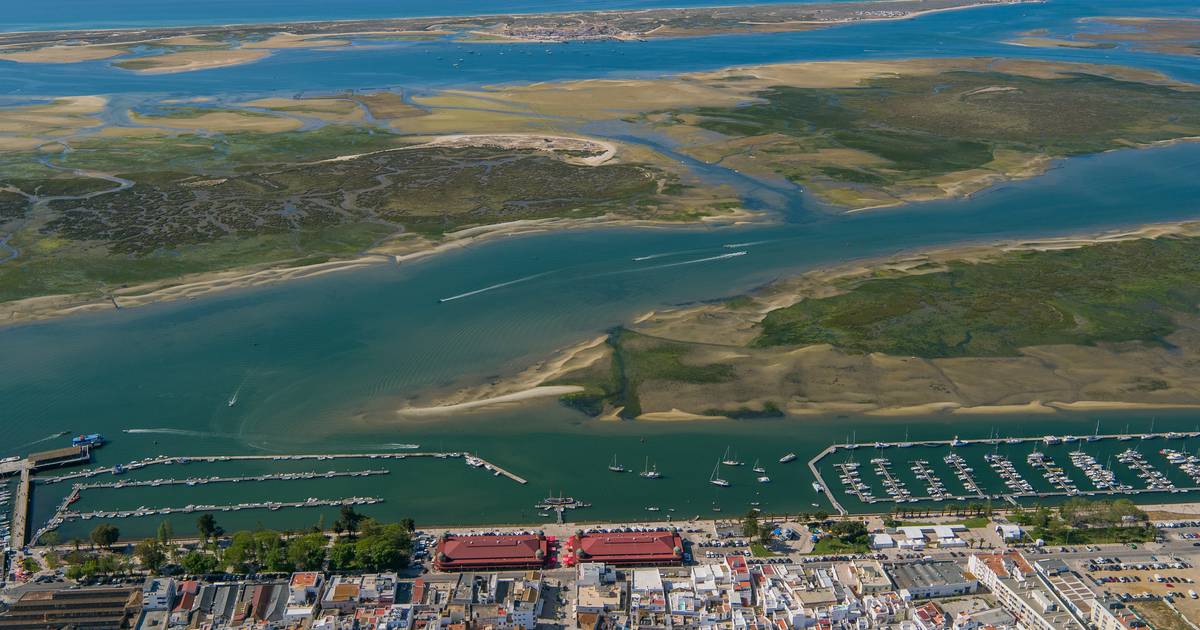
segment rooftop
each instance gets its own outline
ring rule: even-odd
[[[895,582],[897,589],[920,589],[941,584],[961,584],[968,581],[962,570],[956,563],[949,561],[943,562],[907,563],[889,565],[887,571]]]

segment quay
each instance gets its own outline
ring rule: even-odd
[[[12,513],[11,538],[13,548],[24,547],[27,539],[32,477],[33,473],[43,469],[89,462],[91,458],[90,446],[82,445],[29,454],[26,458],[0,463],[0,476],[20,474]]]

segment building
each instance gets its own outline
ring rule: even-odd
[[[928,602],[912,610],[911,618],[918,630],[941,630],[949,627],[949,619],[941,607],[936,602]]]
[[[896,547],[896,542],[891,536],[885,533],[873,534],[870,546],[873,549],[878,550],[894,548]]]
[[[679,533],[672,531],[634,532],[626,533],[585,533],[581,531],[570,538],[567,545],[577,562],[597,562],[617,566],[658,566],[683,564],[683,543]]]
[[[291,619],[311,618],[321,597],[324,584],[324,575],[318,572],[297,572],[292,575],[289,585],[288,605],[284,618]]]
[[[968,546],[966,541],[959,537],[958,533],[967,531],[965,525],[930,525],[908,526],[897,528],[897,532],[902,533],[909,542],[908,546],[901,543],[902,548],[918,549],[917,545],[920,544],[920,548],[924,548],[925,544],[935,544],[940,548],[955,548]]]
[[[1019,525],[1013,524],[999,524],[994,527],[996,533],[1001,536],[1003,540],[1007,541],[1020,540],[1024,537],[1024,531]]]
[[[956,563],[947,561],[937,562],[905,563],[890,564],[885,569],[895,583],[895,588],[902,597],[908,600],[944,597],[974,593],[978,588],[978,580],[973,577],[968,577]]]
[[[1093,600],[1090,609],[1089,622],[1098,630],[1139,630],[1152,627],[1140,615],[1120,601],[1113,598],[1100,598]]]
[[[851,564],[854,580],[854,586],[859,594],[875,594],[893,590],[892,582],[888,575],[878,561],[856,561]]]
[[[169,625],[174,626],[180,626],[187,625],[198,603],[197,597],[200,591],[201,583],[195,580],[188,580],[180,583],[177,594],[176,600],[169,617]]]
[[[1019,552],[1009,551],[997,553],[971,555],[967,569],[978,578],[980,583],[992,590],[1003,607],[1016,617],[1020,626],[1035,630],[1082,630],[1083,626],[1072,614],[1059,605],[1048,584],[1043,582],[1033,568]]]
[[[172,607],[176,593],[175,581],[170,578],[158,578],[148,577],[143,584],[142,595],[142,606],[144,611],[166,611]]]
[[[495,534],[468,536],[445,534],[438,540],[435,555],[435,568],[440,571],[479,571],[513,569],[537,569],[545,566],[549,551],[549,543],[543,534]]]
[[[65,589],[26,592],[5,612],[0,614],[0,630],[36,629],[65,627],[86,628],[95,630],[116,629],[126,626],[141,612],[141,588],[118,587]]]

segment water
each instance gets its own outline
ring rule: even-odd
[[[64,439],[44,439],[56,431],[105,433],[112,441],[97,457],[109,464],[160,453],[199,454],[377,451],[389,444],[416,443],[428,449],[471,450],[531,480],[524,488],[453,460],[391,462],[392,474],[380,478],[112,491],[85,493],[80,509],[294,498],[377,495],[388,501],[365,511],[386,518],[412,516],[422,523],[536,522],[535,500],[560,489],[597,505],[576,515],[584,519],[712,516],[713,503],[736,515],[755,500],[769,512],[829,509],[811,488],[805,460],[852,429],[861,440],[898,439],[899,421],[858,418],[789,419],[688,424],[611,423],[592,420],[552,403],[421,421],[402,420],[393,412],[420,394],[497,377],[656,308],[731,296],[781,277],[819,266],[937,245],[1080,233],[1200,215],[1200,144],[1184,144],[1147,151],[1121,151],[1063,162],[1043,177],[1001,186],[970,198],[846,216],[829,213],[789,187],[769,186],[709,168],[703,174],[735,184],[751,201],[777,211],[778,223],[739,228],[592,229],[500,239],[413,263],[378,267],[201,299],[0,329],[0,456],[59,445]],[[1034,26],[1067,26],[1078,15],[1195,13],[1193,3],[1063,2],[1029,7],[998,7],[806,33],[555,46],[552,55],[496,54],[521,48],[482,46],[457,75],[433,60],[450,42],[396,44],[374,50],[284,51],[261,63],[196,73],[143,77],[93,64],[40,66],[0,63],[0,90],[19,97],[85,93],[117,94],[122,102],[211,94],[238,101],[248,94],[394,86],[419,91],[450,85],[681,72],[735,64],[814,59],[986,54],[1125,63],[1153,68],[1179,78],[1200,80],[1200,70],[1192,59],[1126,51],[1041,50],[1003,45],[999,40]],[[995,422],[1012,434],[1089,433],[1096,416],[1145,430],[1150,418],[1135,414],[1064,414],[983,420],[941,416],[904,420],[915,440],[986,435]],[[309,4],[278,5],[263,1],[218,4],[212,21],[270,20],[328,16]],[[306,527],[330,510],[220,513],[224,527]],[[747,463],[726,491],[706,484],[713,463],[731,445]],[[198,20],[181,9],[125,0],[124,20]],[[657,482],[606,471],[613,454],[637,471],[649,455],[667,477]],[[54,485],[35,490],[36,516],[44,519],[69,488]],[[64,26],[101,25],[103,17],[56,2]],[[8,24],[57,25],[41,7],[25,7]],[[1192,429],[1200,415],[1157,414],[1160,430]],[[281,469],[278,463],[222,465],[222,475]],[[757,457],[765,463],[774,483],[755,485],[748,465]],[[150,532],[158,518],[120,522],[127,536]],[[137,473],[159,476],[201,474],[199,464]],[[364,2],[337,17],[359,17],[386,5]],[[439,3],[440,12],[475,12],[478,5]],[[374,463],[320,464],[303,469],[366,468]],[[506,3],[496,10],[542,9],[537,3]],[[194,517],[177,516],[176,532],[191,531]],[[788,450],[801,459],[784,467],[774,462]],[[64,538],[86,533],[89,523],[67,527]],[[949,486],[957,482],[929,455]],[[408,15],[429,10],[416,2]]]

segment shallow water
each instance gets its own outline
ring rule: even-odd
[[[804,510],[817,500],[804,460],[853,429],[861,440],[897,438],[903,421],[916,439],[987,434],[993,423],[1020,434],[1090,432],[1095,414],[967,420],[937,416],[900,421],[843,418],[665,425],[598,423],[552,403],[417,424],[399,424],[393,411],[417,394],[501,375],[656,308],[729,296],[806,269],[936,245],[1089,232],[1200,216],[1200,144],[1070,159],[1042,177],[998,187],[970,198],[848,215],[831,214],[788,186],[769,186],[712,169],[703,172],[736,185],[753,203],[778,211],[778,223],[741,228],[591,229],[499,239],[428,259],[181,302],[0,329],[0,456],[61,445],[55,431],[104,432],[113,442],[97,453],[107,464],[155,454],[376,450],[401,442],[448,450],[472,450],[532,480],[525,488],[454,462],[406,462],[382,479],[331,480],[287,487],[288,497],[372,494],[388,499],[370,513],[439,523],[537,520],[531,503],[553,489],[597,503],[580,518],[640,517],[647,505],[674,506],[676,518],[710,514],[714,499],[736,513],[757,499],[769,510]],[[92,64],[29,66],[0,63],[0,88],[18,96],[115,92],[132,101],[182,96],[397,86],[420,91],[448,85],[689,71],[733,64],[812,59],[1007,54],[1140,65],[1200,81],[1196,60],[1124,51],[1041,50],[1000,45],[1002,37],[1036,26],[1065,24],[1079,15],[1197,11],[1191,3],[1055,2],[1035,7],[997,7],[807,33],[560,46],[517,54],[523,47],[481,46],[458,75],[436,62],[437,51],[459,46],[452,43],[409,43],[372,51],[287,51],[259,64],[179,75],[142,77]],[[802,459],[786,467],[767,464],[775,483],[760,488],[747,477],[719,495],[706,481],[714,459],[730,444],[748,461],[774,462],[786,448]],[[213,488],[105,491],[83,501],[129,507],[207,502]],[[221,514],[227,528],[263,523],[288,527],[314,522],[318,511]],[[659,483],[607,472],[613,453],[634,469],[651,456],[668,476]],[[270,485],[239,486],[232,502],[260,500],[286,490]],[[1197,414],[1157,414],[1160,429],[1191,429]],[[66,487],[39,489],[34,496],[43,517]],[[1103,413],[1106,424],[1149,423],[1149,417]],[[271,468],[271,464],[223,466],[220,474]],[[120,523],[127,532],[153,527],[156,519]],[[177,531],[187,531],[193,518],[178,517]]]

